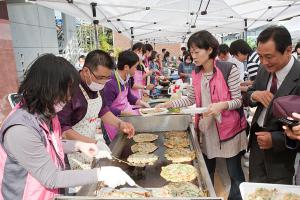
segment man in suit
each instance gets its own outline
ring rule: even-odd
[[[293,94],[300,95],[300,64],[292,55],[292,44],[291,37],[287,29],[281,26],[272,26],[261,32],[257,39],[257,51],[259,55],[262,66],[253,85],[247,90],[246,100],[252,107],[257,106],[253,119],[251,127],[249,144],[250,152],[250,158],[249,177],[251,182],[275,183],[282,184],[292,184],[293,180],[296,151],[289,150],[285,146],[285,140],[284,131],[281,125],[272,114],[272,109],[273,100],[279,97]]]

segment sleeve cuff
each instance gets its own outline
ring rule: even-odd
[[[121,110],[120,110],[116,108],[112,108],[110,109],[112,113],[116,116],[120,116],[121,114]]]
[[[295,150],[299,147],[299,145],[298,141],[294,140],[291,139],[286,136],[285,137],[285,144],[288,149]]]
[[[110,111],[109,107],[108,106],[104,106],[106,107],[102,108],[98,116],[101,118],[103,116],[108,112]]]
[[[68,131],[68,130],[72,129],[72,126],[62,126],[62,132]]]

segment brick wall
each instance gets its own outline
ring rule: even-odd
[[[113,33],[114,43],[114,47],[116,48],[120,48],[122,50],[126,50],[130,48],[131,48],[131,39],[127,37],[122,34],[120,34],[114,31]]]
[[[5,1],[0,1],[0,11],[6,11],[6,15],[0,15],[0,62],[1,60],[0,72],[1,76],[0,81],[0,127],[2,122],[5,117],[11,110],[9,103],[6,96],[10,93],[16,92],[18,87],[17,74],[13,48],[12,41],[10,26],[7,15],[7,6]]]

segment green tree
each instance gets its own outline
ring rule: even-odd
[[[100,49],[107,52],[111,50],[112,48],[112,46],[113,45],[109,44],[107,35],[106,34],[102,34],[102,32],[99,37]]]
[[[253,49],[257,48],[256,47],[256,40],[254,38],[250,37],[248,37],[247,40],[248,45]]]

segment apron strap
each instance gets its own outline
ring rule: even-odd
[[[117,81],[119,91],[121,94],[121,87],[119,77],[116,73],[118,72],[115,70],[114,74]],[[125,87],[125,86],[124,85],[124,87]]]
[[[79,84],[79,86],[86,100],[89,100],[90,99],[88,95],[82,86]]]

